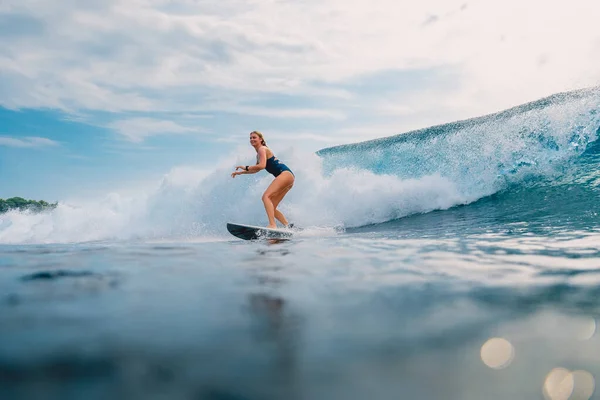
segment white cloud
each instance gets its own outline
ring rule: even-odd
[[[46,138],[38,137],[14,137],[0,136],[0,146],[14,147],[19,148],[36,148],[53,146],[57,146],[60,144],[57,142]]]
[[[491,112],[557,92],[600,83],[600,32],[597,28],[600,3],[594,0],[573,0],[566,2],[507,0],[303,0],[288,2],[268,0],[222,0],[214,2],[151,0],[65,1],[5,0],[0,11],[0,41],[0,105],[7,107],[51,107],[72,110],[179,112],[223,111],[262,116],[343,120],[348,114],[390,115],[397,111],[396,132],[404,128],[407,115],[420,115],[425,107],[433,120],[437,114],[459,119]],[[438,80],[424,80],[403,95],[378,99],[376,93],[367,98],[350,84],[363,75],[375,76],[382,71],[406,71],[455,70],[451,85],[441,85]],[[152,134],[191,131],[175,122],[158,124],[136,119],[115,124],[115,128],[129,139],[137,142]],[[248,98],[258,94],[283,94],[304,99],[300,105],[249,103]]]
[[[108,125],[108,127],[114,130],[118,133],[122,135],[128,140],[134,142],[141,142],[146,138],[152,136],[170,134],[178,134],[202,131],[198,128],[185,127],[172,121],[149,118],[131,118],[117,121]]]
[[[240,114],[259,116],[265,116],[273,118],[305,118],[326,119],[343,120],[347,117],[341,112],[332,110],[322,109],[291,108],[267,107],[239,106],[234,106],[227,108],[228,112],[234,112]]]

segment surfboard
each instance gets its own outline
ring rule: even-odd
[[[227,229],[232,235],[245,240],[270,239],[290,239],[293,235],[293,231],[289,229],[277,229],[232,223],[227,223]]]

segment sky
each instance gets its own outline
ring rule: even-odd
[[[306,151],[397,134],[442,123],[484,115],[556,93],[600,84],[600,31],[597,26],[600,4],[597,0],[550,1],[546,0],[249,0],[60,0],[1,0],[0,11],[0,199],[16,196],[55,201],[82,194],[97,195],[113,189],[137,187],[155,182],[171,170],[209,171],[233,155],[249,156],[253,150],[247,140],[250,130],[261,130],[272,148]]]

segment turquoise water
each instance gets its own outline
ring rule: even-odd
[[[260,196],[268,176],[232,183],[220,169],[200,182],[182,184],[165,179],[156,191],[132,199],[112,194],[97,204],[64,204],[47,214],[10,213],[0,217],[0,385],[2,398],[31,399],[365,399],[568,399],[600,398],[595,386],[600,375],[600,239],[599,164],[600,93],[598,89],[558,95],[497,114],[374,141],[320,150],[317,155],[300,155],[306,168],[294,170],[299,180],[283,210],[306,229],[292,240],[280,242],[244,242],[228,236],[223,226],[228,219],[261,224]],[[227,201],[234,196],[256,197],[258,206]]]

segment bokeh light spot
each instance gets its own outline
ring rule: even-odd
[[[545,380],[543,390],[544,397],[549,400],[568,400],[573,392],[574,384],[573,374],[568,370],[564,368],[555,368],[550,371]]]
[[[489,367],[495,369],[500,369],[505,368],[510,365],[510,364],[514,358],[515,353],[514,348],[510,342],[503,338],[491,338],[482,346],[480,352],[483,363]]]
[[[593,318],[582,318],[580,322],[580,327],[577,334],[577,338],[582,341],[589,340],[595,335],[597,327],[596,320]]]
[[[581,370],[577,370],[572,372],[574,383],[574,389],[570,400],[589,400],[592,396],[594,392],[595,388],[595,380],[592,374],[586,371]]]

